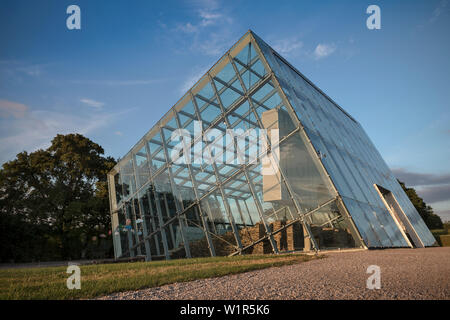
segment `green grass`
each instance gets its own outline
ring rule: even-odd
[[[81,266],[81,290],[67,290],[66,282],[70,274],[66,273],[67,267],[55,267],[0,270],[0,299],[77,299],[92,298],[116,292],[140,289],[193,280],[239,273],[276,266],[289,265],[308,261],[318,257],[302,254],[291,254],[287,255],[249,255],[243,256],[185,259],[164,261],[125,263],[94,265]]]

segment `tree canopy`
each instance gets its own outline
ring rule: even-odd
[[[15,159],[4,164],[0,172],[0,221],[1,261],[21,261],[55,259],[72,259],[89,257],[88,249],[103,239],[109,238],[110,222],[106,174],[116,164],[112,157],[105,157],[103,148],[89,139],[79,134],[57,135],[51,142],[51,146],[45,150],[41,149],[31,153],[24,152],[17,154]]]

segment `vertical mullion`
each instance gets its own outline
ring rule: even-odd
[[[216,256],[215,251],[215,249],[211,237],[208,224],[206,218],[203,213],[200,202],[198,192],[198,186],[196,182],[195,178],[193,174],[191,165],[188,161],[186,164],[188,169],[190,179],[193,187],[194,193],[196,200],[198,209],[203,226],[203,232],[204,232],[207,239],[208,246],[212,257]],[[178,114],[179,113],[175,112],[175,117],[177,124],[180,129],[182,128],[181,122],[179,119]],[[204,201],[208,202],[206,199]],[[191,146],[192,148],[192,143]],[[190,153],[190,148],[189,151]]]
[[[233,199],[235,202],[240,216],[243,224],[245,229],[246,227],[247,229],[247,226],[243,215],[239,204],[237,198],[233,198]]]
[[[215,176],[216,174],[217,187],[221,193],[224,206],[226,212],[232,228],[236,242],[240,252],[241,252],[242,246],[241,240],[236,226],[227,201],[221,182],[220,176],[216,165],[214,161],[212,161],[212,166],[214,170]],[[201,119],[199,110],[196,102],[191,91],[191,97],[193,102],[194,108],[196,111],[198,119]],[[225,118],[225,114],[223,111],[223,107],[221,107],[222,114]],[[211,154],[210,150],[209,145],[207,146],[209,154]],[[211,83],[212,82],[211,78],[208,73],[208,77]],[[217,92],[214,85],[215,94],[217,98]]]
[[[160,198],[158,192],[156,191],[156,187],[153,175],[153,171],[151,167],[151,160],[153,155],[150,150],[149,144],[151,139],[149,139],[146,144],[146,149],[148,157],[150,171],[151,181],[152,183],[149,185],[153,185],[153,194],[156,210],[161,237],[162,242],[164,251],[165,258],[168,260],[170,259],[170,256],[167,239],[167,234],[165,228],[163,227],[164,221],[162,215],[162,210],[160,202]],[[153,207],[151,201],[151,190],[147,191],[149,200],[150,210],[154,216]],[[160,252],[159,244],[157,241],[157,253]],[[156,154],[160,151],[157,149],[154,154]],[[158,171],[163,168],[160,168],[155,171]],[[155,240],[158,241],[158,237],[156,237]]]
[[[236,153],[240,159],[240,163],[242,163],[242,169],[244,173],[249,184],[250,190],[252,194],[254,200],[257,207],[258,212],[263,223],[265,228],[266,234],[269,235],[269,241],[271,244],[274,253],[278,253],[278,249],[274,239],[272,235],[264,215],[263,209],[257,197],[255,189],[253,183],[250,179],[250,177],[247,171],[247,167],[245,163],[245,159],[241,159],[241,154],[239,150],[239,147],[233,137],[233,142],[235,146]],[[216,98],[223,113],[225,114],[223,105],[220,98],[217,93],[217,89],[208,72],[210,80],[216,95]],[[224,120],[228,128],[231,127],[229,122],[226,116],[224,116]],[[241,84],[243,83],[239,73],[237,73],[239,80]],[[247,92],[244,85],[243,90]],[[231,60],[228,56],[228,60],[231,61]],[[234,69],[236,67],[233,65]]]
[[[283,172],[278,164],[280,175],[282,180],[285,184],[290,197],[293,202],[298,214],[303,217],[299,204],[297,200],[293,195],[292,189]],[[260,57],[260,59],[265,66],[266,69],[271,71],[271,77],[270,77],[273,83],[275,77],[271,69],[263,57],[263,55],[259,48],[255,43],[255,40],[251,36],[251,42]],[[304,224],[311,242],[313,245],[315,251],[318,251],[319,249],[316,242],[311,230],[309,226],[303,218],[302,220],[303,224]],[[248,100],[254,114],[260,127],[263,128],[261,121],[254,107],[253,103],[250,98]],[[263,137],[267,146],[271,146],[270,141],[264,134]],[[279,159],[275,159],[278,161],[279,163]]]
[[[246,209],[247,212],[250,219],[251,224],[254,225],[256,224],[254,223],[250,213],[250,211],[247,204],[245,200],[242,202],[244,202]]]
[[[171,259],[170,258],[169,250],[167,240],[167,234],[165,228],[163,227],[164,223],[163,217],[162,214],[162,210],[160,202],[160,198],[158,193],[154,187],[154,190],[153,190],[156,208],[159,222],[159,227],[161,231],[161,234],[163,242],[164,253],[167,260]]]
[[[139,244],[140,242],[138,232],[138,225],[136,221],[136,217],[137,217],[136,211],[140,209],[135,207],[135,197],[138,196],[137,190],[138,188],[138,175],[135,154],[131,154],[131,158],[133,170],[133,174],[135,178],[136,191],[135,196],[131,198],[132,200],[132,209],[134,217],[135,235],[138,256],[142,254],[140,245]],[[139,211],[139,216],[141,216],[141,214]],[[146,250],[147,252],[147,247]],[[146,258],[147,260],[147,255]]]
[[[173,249],[175,249],[175,245],[176,241],[175,234],[173,230],[173,225],[172,223],[166,226],[169,230],[172,241]],[[169,208],[166,194],[164,193],[162,196],[162,200],[164,204],[165,211],[168,219],[170,220],[171,218],[169,214]]]
[[[185,250],[186,256],[187,258],[191,258],[189,243],[187,236],[186,236],[183,224],[183,217],[180,216],[180,212],[182,212],[181,203],[182,201],[181,194],[179,193],[174,181],[172,171],[171,165],[169,163],[169,157],[168,150],[165,138],[165,135],[161,127],[160,132],[162,143],[163,148],[168,166],[167,170],[172,191],[174,197],[174,201],[176,208],[176,213],[182,239]],[[166,196],[165,197],[166,206],[168,213],[169,208],[168,208]],[[174,225],[170,224],[171,228]],[[173,117],[176,117],[175,113]],[[175,241],[174,244],[175,247]]]
[[[293,202],[297,212],[300,217],[304,217],[297,199],[292,195],[294,194],[290,185],[286,178],[282,169],[279,164],[279,159],[276,159],[275,153],[272,153],[273,157],[275,158],[276,164],[273,164],[271,160],[272,167],[277,164],[281,179],[281,180],[285,185],[290,197]],[[318,251],[319,249],[314,238],[311,230],[309,226],[303,218],[302,221],[305,225],[306,231],[307,229],[308,236],[313,245],[315,251]],[[258,114],[257,113],[251,100],[252,99],[248,99],[250,107],[255,116],[259,126],[262,128],[264,128]],[[267,138],[265,134],[263,134],[262,137],[265,141],[266,145],[271,149],[271,144],[270,139]]]
[[[365,247],[365,243],[356,226],[353,220],[341,198],[340,195],[329,174],[318,155],[314,152],[316,156],[323,171],[326,175],[334,191],[339,197],[341,202],[344,209],[344,214],[351,225],[351,229],[355,229],[351,232],[357,235],[356,239],[357,238],[361,245]],[[293,108],[284,93],[276,77],[272,71],[273,84],[278,90],[282,98],[282,99],[286,101],[286,105],[292,113]],[[315,149],[304,128],[302,123],[298,118],[294,110],[295,118],[297,125],[303,132],[306,137],[308,142],[312,146],[314,151]],[[271,69],[264,57],[259,47],[255,44],[255,49],[258,53],[262,57],[261,60],[270,71]],[[255,39],[251,35],[251,42],[255,43]],[[312,240],[313,238],[309,233],[309,235]]]
[[[154,230],[156,230],[157,229],[155,221],[156,216],[155,215],[152,204],[151,199],[151,193],[148,189],[146,192],[147,195],[149,208],[151,216],[151,221],[153,229]],[[154,235],[154,239],[156,246],[156,251],[157,255],[159,255],[161,254],[160,250],[159,243],[158,235],[156,234]],[[163,236],[161,236],[161,241],[163,241]]]
[[[143,233],[144,243],[146,254],[146,261],[150,261],[152,260],[151,255],[150,245],[150,241],[147,237],[149,233],[148,232],[147,223],[145,217],[144,209],[143,205],[143,201],[141,197],[139,197],[138,201],[139,203],[140,217],[143,221]]]
[[[130,257],[134,257],[135,255],[132,243],[132,231],[127,228],[128,245],[129,249]],[[128,201],[124,203],[125,215],[126,220],[130,219],[131,222],[130,216],[131,204],[129,206]]]
[[[209,215],[210,219],[211,222],[214,230],[214,233],[217,234],[217,230],[216,225],[214,221],[214,219],[210,205],[209,200],[207,198],[203,198],[205,202],[206,206],[206,210],[208,215]]]
[[[149,178],[150,182],[149,186],[150,186],[154,183],[153,178],[153,170],[151,164],[151,155],[149,145],[149,141],[145,140],[145,146],[147,157],[147,162],[149,170]],[[148,199],[148,203],[151,216],[151,221],[153,229],[153,231],[157,229],[155,221],[156,216],[155,215],[152,204],[151,199],[151,193],[152,192],[148,191],[146,192]],[[161,255],[159,243],[159,238],[157,234],[155,234],[154,237],[155,244],[156,248],[155,247],[157,255]],[[162,242],[164,237],[163,237],[161,233],[161,240]]]
[[[135,197],[131,198],[131,212],[133,216],[134,223],[136,247],[137,251],[137,255],[141,255],[142,254],[141,249],[139,237],[138,232],[137,218],[134,198]]]

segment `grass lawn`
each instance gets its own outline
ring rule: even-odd
[[[81,266],[81,289],[67,290],[66,282],[70,274],[66,273],[67,267],[55,267],[0,270],[0,299],[75,299],[92,298],[116,292],[140,289],[193,280],[239,273],[276,266],[295,264],[311,260],[318,257],[301,254],[288,254],[286,255],[252,255],[229,257],[202,258],[147,262],[124,263]]]

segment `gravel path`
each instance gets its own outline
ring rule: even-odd
[[[183,283],[177,283],[154,288],[113,294],[99,299],[253,299],[445,299],[450,300],[450,247],[442,248],[410,249],[395,249],[332,253],[327,253],[325,258],[289,266],[277,267],[217,278],[206,279]],[[370,290],[366,288],[366,282],[369,275],[366,271],[369,265],[378,265],[381,269],[381,290]]]

